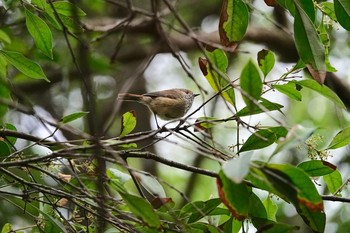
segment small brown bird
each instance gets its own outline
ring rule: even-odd
[[[136,94],[127,93],[119,94],[117,99],[124,101],[136,101],[145,105],[157,116],[164,120],[168,120],[177,119],[183,117],[188,111],[191,108],[194,98],[200,94],[195,94],[191,91],[186,89],[170,89],[166,90],[148,93],[140,95]],[[156,116],[155,116],[156,123],[159,128]]]

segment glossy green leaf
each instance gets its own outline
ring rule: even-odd
[[[259,189],[267,191],[276,195],[281,198],[287,202],[290,202],[285,194],[280,192],[275,188],[273,184],[269,179],[267,175],[263,172],[261,168],[266,164],[264,163],[255,161],[251,163],[250,173],[246,176],[246,180],[247,180],[252,183],[253,186]],[[286,190],[291,190],[291,192],[294,192],[293,188],[288,186],[287,185]]]
[[[330,193],[334,195],[342,185],[343,184],[342,179],[341,172],[340,174],[339,170],[335,170],[335,171],[331,173],[324,176],[323,177],[325,184],[326,182],[327,187],[330,192]]]
[[[264,148],[270,145],[275,142],[278,138],[286,136],[288,132],[286,128],[282,127],[270,127],[272,128],[262,129],[257,131],[249,137],[245,143],[243,145],[240,150],[240,152],[251,150],[254,150]]]
[[[120,137],[122,137],[128,134],[133,131],[136,126],[136,112],[134,111],[130,111],[123,114],[122,118],[121,131]]]
[[[296,88],[296,84],[292,82],[288,82],[287,84],[279,85],[273,85],[273,89],[274,88],[278,91],[286,95],[290,98],[294,100],[300,101],[302,100],[302,96],[300,92]]]
[[[56,1],[52,3],[52,4],[57,12],[58,13],[62,15],[69,16],[85,16],[86,14],[85,12],[75,5],[69,2],[63,1]]]
[[[264,113],[267,109],[267,111],[272,111],[276,110],[280,111],[280,109],[284,107],[284,106],[277,103],[274,103],[262,98],[261,97],[261,101],[257,102],[259,103],[259,105],[255,105],[250,108],[247,106],[243,108],[234,115],[240,117],[246,116],[250,116],[256,114]]]
[[[294,2],[294,4],[298,4],[303,10],[311,21],[314,22],[315,20],[315,9],[313,0],[293,0]],[[298,7],[297,5],[296,9]]]
[[[248,217],[249,207],[249,199],[251,192],[251,188],[244,183],[235,183],[228,178],[226,176],[223,171],[219,171],[219,178],[217,178],[218,192],[221,200],[226,206],[234,217],[239,220],[243,220]]]
[[[315,80],[321,84],[323,84],[325,77],[326,73],[325,58],[325,48],[321,42],[318,34],[312,20],[309,17],[305,11],[302,7],[298,0],[294,0],[296,7],[295,17],[294,24],[294,37],[297,50],[300,57],[306,65],[310,73]]]
[[[241,183],[245,177],[249,172],[250,166],[250,162],[251,154],[242,154],[237,158],[231,159],[222,166],[222,170],[226,177],[228,178],[235,183]]]
[[[52,49],[52,34],[50,29],[45,22],[39,17],[28,10],[25,11],[26,15],[26,25],[29,32],[33,38],[37,47],[48,57],[52,59],[53,58]]]
[[[274,202],[272,200],[270,196],[268,196],[263,202],[264,205],[266,210],[267,215],[267,219],[274,221],[276,221],[276,214],[278,209],[278,205]]]
[[[11,42],[11,39],[5,31],[1,30],[0,31],[0,41],[4,42],[8,44],[12,43]]]
[[[242,96],[244,101],[248,107],[248,108],[252,109],[256,104],[253,102],[259,100],[260,97],[262,93],[262,81],[258,70],[254,64],[250,59],[249,61],[245,66],[242,71],[240,77],[240,84],[242,91]]]
[[[75,120],[83,117],[89,113],[90,112],[78,111],[80,112],[76,112],[68,115],[61,118],[60,122],[62,122],[64,124],[68,123]]]
[[[297,211],[307,225],[313,230],[317,232],[323,232],[325,227],[325,215],[324,210],[323,201],[316,188],[314,184],[309,177],[303,170],[293,166],[289,164],[268,164],[261,169],[266,175],[272,184],[277,190],[285,195],[288,199],[295,207]]]
[[[222,226],[222,228],[224,232],[239,233],[241,228],[242,228],[242,223],[236,219],[232,217],[230,219],[225,222]]]
[[[249,205],[249,217],[252,218],[262,218],[266,219],[267,217],[267,213],[264,205],[260,199],[256,194],[252,192],[250,196]]]
[[[346,128],[337,133],[337,134],[333,139],[329,145],[327,149],[334,149],[342,147],[347,145],[350,144],[350,127]]]
[[[275,64],[275,57],[273,53],[273,52],[264,49],[258,52],[258,57],[257,59],[260,69],[263,73],[265,77],[267,76],[270,71],[271,71]]]
[[[206,54],[209,60],[201,58],[199,60],[199,65],[202,72],[211,86],[215,92],[219,92],[225,88],[225,90],[220,94],[223,98],[234,106],[235,106],[235,96],[234,89],[229,86],[230,81],[226,73],[227,65],[228,67],[228,62],[226,54],[222,50],[216,49],[212,51],[206,51]]]
[[[340,25],[346,29],[346,30],[350,31],[350,1],[346,0],[334,0],[334,8],[337,19]]]
[[[336,170],[336,166],[326,161],[316,160],[309,160],[311,161],[306,161],[299,164],[297,167],[300,168],[305,171],[308,175],[312,177],[323,176],[331,173],[335,171]]]
[[[233,46],[238,42],[241,41],[245,34],[248,26],[249,20],[249,14],[248,9],[244,1],[240,0],[223,0],[222,7],[220,15],[219,28],[220,39],[222,44],[228,47]]]
[[[340,107],[344,109],[346,109],[345,105],[344,104],[341,100],[331,89],[324,85],[321,85],[315,81],[310,79],[305,79],[307,80],[295,81],[291,81],[299,85],[313,90],[314,91],[315,91],[332,101]]]
[[[15,67],[21,72],[25,75],[31,78],[38,79],[43,79],[49,82],[50,82],[45,75],[43,71],[39,65],[33,61],[27,58],[20,53],[11,51],[4,50],[0,50],[0,54],[11,64]]]

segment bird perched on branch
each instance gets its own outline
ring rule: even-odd
[[[157,126],[159,127],[156,116],[164,120],[171,120],[180,118],[184,116],[188,111],[191,107],[193,103],[194,98],[200,94],[195,94],[191,91],[187,89],[170,89],[166,90],[160,91],[143,94],[137,94],[125,93],[119,94],[117,99],[123,101],[136,101],[145,105],[154,113]]]

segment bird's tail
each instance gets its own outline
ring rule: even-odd
[[[122,94],[118,94],[117,100],[120,101],[140,101],[142,99],[142,95],[137,94],[125,93],[120,93]]]

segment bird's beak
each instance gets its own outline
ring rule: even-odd
[[[201,95],[199,94],[194,94],[194,97]]]

